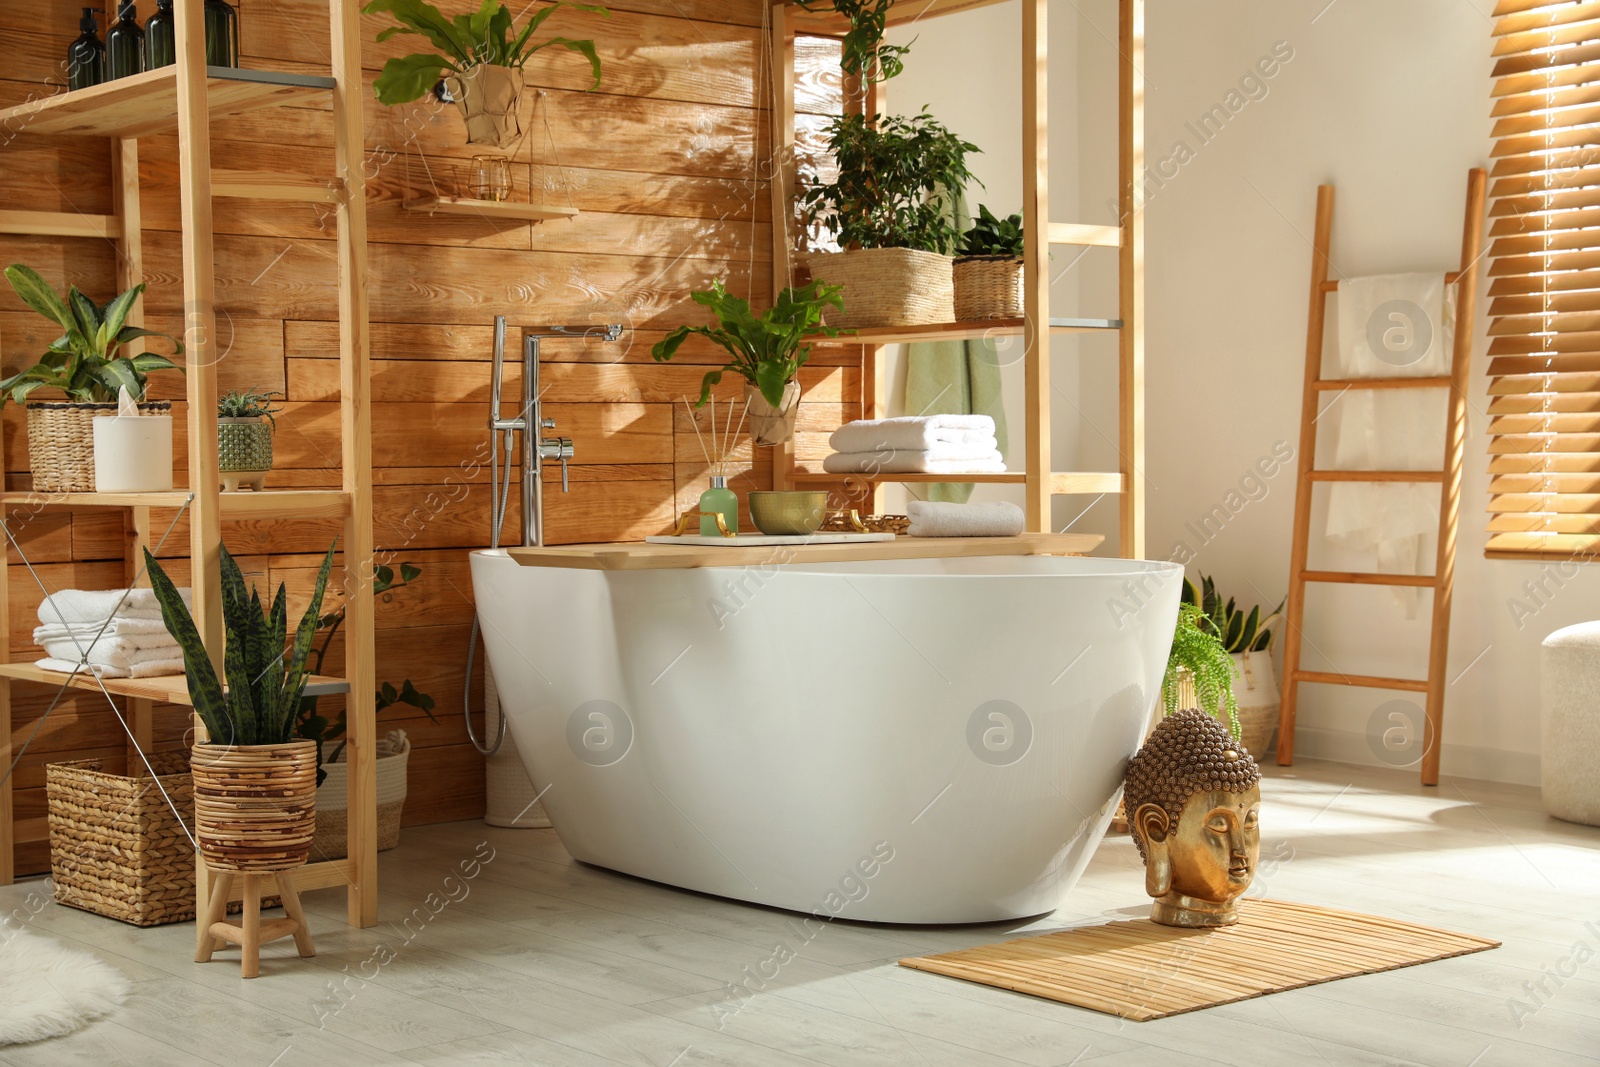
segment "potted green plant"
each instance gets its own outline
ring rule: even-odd
[[[609,17],[606,7],[561,1],[536,9],[519,31],[509,8],[498,0],[485,0],[475,12],[449,18],[424,0],[370,0],[363,9],[368,14],[389,12],[400,24],[379,32],[378,43],[396,36],[414,34],[426,37],[436,50],[391,58],[384,65],[374,87],[379,102],[391,106],[417,100],[443,82],[449,102],[455,102],[467,124],[468,142],[506,150],[516,147],[522,136],[519,112],[526,63],[541,50],[557,45],[588,58],[595,88],[601,84],[601,65],[593,40],[555,36],[536,42],[531,38],[545,20],[565,5]]]
[[[336,548],[331,545],[317,576],[310,603],[290,640],[286,587],[280,584],[268,612],[253,586],[247,593],[242,572],[224,546],[221,551],[221,603],[225,632],[224,687],[187,605],[155,557],[145,549],[146,570],[167,628],[182,649],[190,699],[209,736],[190,750],[195,799],[195,838],[205,862],[215,870],[284,871],[306,862],[315,828],[316,743],[294,737],[296,720],[308,677],[308,660]]]
[[[347,855],[348,765],[344,760],[348,713],[342,709],[335,719],[320,713],[318,696],[303,697],[296,721],[296,736],[314,742],[317,754],[317,798],[316,835],[312,848],[318,859],[338,859]],[[406,796],[410,743],[403,730],[394,730],[377,742],[375,763],[377,802],[377,846],[380,851],[396,847]],[[398,689],[385,681],[376,694],[376,712],[380,715],[391,707],[405,705],[419,709],[433,722],[434,698],[417,690],[408,677]],[[321,675],[332,640],[346,617],[343,605],[318,619],[319,640],[312,652],[311,673]],[[373,595],[383,596],[420,578],[421,568],[402,562],[398,579],[392,567],[375,565]]]
[[[1234,738],[1241,735],[1233,686],[1234,662],[1200,608],[1191,603],[1180,603],[1177,624],[1163,680],[1162,693],[1164,713],[1170,715],[1181,708],[1194,706],[1227,723]]]
[[[173,342],[175,356],[184,350],[177,338],[127,325],[127,320],[145,285],[137,285],[101,307],[73,286],[63,299],[35,270],[16,263],[4,272],[14,291],[27,306],[57,324],[66,332],[49,345],[39,363],[0,381],[0,407],[8,400],[27,403],[30,462],[34,489],[49,492],[85,492],[94,491],[93,418],[116,413],[119,389],[126,387],[145,414],[170,414],[170,402],[143,402],[147,375],[155,370],[183,368],[165,356],[152,353],[121,356],[120,347],[143,338],[160,338]],[[66,401],[29,400],[38,389],[57,390],[66,395]]]
[[[1003,219],[996,217],[986,205],[980,205],[978,217],[962,237],[958,255],[953,262],[953,275],[955,318],[959,321],[1023,317],[1023,220],[1021,214],[1013,214]]]
[[[1283,602],[1276,609],[1265,613],[1259,604],[1245,612],[1230,598],[1224,603],[1211,577],[1203,576],[1199,587],[1186,578],[1181,598],[1184,604],[1196,606],[1204,617],[1206,629],[1216,636],[1234,663],[1235,669],[1231,686],[1241,727],[1240,739],[1251,754],[1260,755],[1267,751],[1279,719],[1281,696],[1272,661],[1270,650],[1275,634],[1272,626],[1282,618]]]
[[[237,491],[244,486],[263,491],[265,476],[273,464],[273,435],[275,431],[275,417],[282,409],[271,405],[272,398],[284,395],[276,392],[236,391],[226,392],[218,401],[218,447],[219,467],[225,491]]]
[[[812,277],[845,288],[851,312],[829,317],[835,325],[854,327],[916,325],[951,321],[954,317],[951,256],[963,235],[953,222],[952,197],[974,178],[966,166],[966,154],[981,151],[940,124],[925,110],[915,117],[843,115],[831,120],[826,130],[839,169],[834,181],[812,187],[800,200],[806,228],[832,235],[842,251],[809,255]]]
[[[778,445],[792,436],[801,388],[795,376],[810,357],[808,337],[840,335],[840,327],[822,325],[823,311],[831,307],[842,313],[845,307],[838,287],[814,281],[804,287],[783,289],[771,308],[759,314],[752,312],[749,302],[728,293],[721,279],[714,281],[710,290],[692,293],[691,300],[713,310],[719,326],[679,326],[652,348],[652,358],[660,363],[672,359],[688,335],[701,335],[726,350],[732,358],[724,367],[705,373],[696,407],[704,405],[726,371],[734,371],[744,378],[753,440],[760,445]]]

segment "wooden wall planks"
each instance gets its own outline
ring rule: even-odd
[[[526,115],[530,144],[512,165],[516,196],[578,206],[577,218],[533,225],[405,212],[403,202],[429,190],[428,175],[450,187],[474,154],[455,111],[428,102],[392,109],[376,104],[369,87],[386,57],[412,50],[407,38],[376,44],[387,17],[364,16],[374,395],[375,519],[380,560],[422,566],[422,580],[379,599],[378,676],[397,684],[407,676],[437,699],[436,723],[403,707],[380,718],[381,729],[405,728],[414,740],[407,823],[473,818],[483,811],[482,761],[466,743],[460,695],[472,606],[466,550],[488,542],[487,404],[493,315],[505,314],[515,328],[546,321],[623,322],[630,331],[618,345],[547,341],[543,372],[550,414],[576,443],[570,494],[546,488],[547,539],[552,543],[633,539],[662,531],[698,499],[707,471],[680,397],[697,395],[703,371],[722,362],[721,349],[692,338],[672,364],[654,364],[648,349],[678,323],[707,321],[688,293],[722,277],[733,291],[764,303],[772,256],[768,110],[762,92],[763,0],[618,0],[608,18],[568,9],[550,18],[548,32],[596,39],[607,75],[599,91],[588,92],[583,61],[553,48],[528,67],[544,113]],[[263,387],[286,393],[271,486],[338,486],[337,337],[332,225],[317,206],[219,199],[216,203],[221,388]],[[126,765],[122,734],[99,696],[75,693],[53,710],[18,770],[19,871],[45,870],[43,765],[61,759],[103,756],[114,769]],[[110,212],[108,146],[92,139],[42,143],[1,139],[0,201],[24,210]],[[47,508],[11,512],[21,545],[51,588],[120,585],[124,532],[118,515]],[[215,163],[224,169],[329,173],[333,127],[325,106],[257,111],[215,126]],[[175,138],[142,141],[140,164],[150,327],[176,333],[182,318]],[[81,6],[72,0],[0,5],[0,37],[10,60],[0,76],[0,102],[20,101],[60,74]],[[326,0],[239,0],[246,67],[327,73]],[[264,587],[287,581],[297,611],[336,523],[226,523],[223,538]],[[106,243],[0,235],[0,261],[30,263],[56,285],[75,284],[103,300],[112,295],[115,255]],[[802,432],[813,441],[859,410],[860,359],[850,349],[823,348],[803,373]],[[0,292],[0,356],[7,374],[30,362],[56,334],[8,291]],[[815,115],[838,109],[837,48],[812,41],[801,45],[800,110]],[[11,404],[1,420],[9,489],[29,487],[24,414]],[[30,648],[38,590],[16,565],[8,632],[18,653]],[[185,581],[187,525],[170,509],[153,516],[175,579]],[[738,491],[770,487],[771,455],[744,442],[736,456]],[[15,741],[29,736],[52,695],[18,689]],[[182,708],[161,708],[156,719],[159,746],[181,746],[188,721]],[[182,402],[182,381],[156,377],[151,395]],[[720,404],[742,394],[732,375],[714,391]],[[475,0],[436,0],[448,15],[476,6]],[[521,387],[514,348],[506,395]],[[807,142],[807,160],[822,163],[814,134]],[[501,537],[516,537],[515,502]],[[155,0],[138,0],[143,19]]]

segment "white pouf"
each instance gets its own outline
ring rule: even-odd
[[[1541,755],[1541,787],[1544,807],[1552,816],[1573,822],[1600,826],[1600,621],[1569,626],[1553,633],[1544,640],[1541,658],[1542,721]]]

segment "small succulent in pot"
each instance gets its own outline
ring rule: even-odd
[[[235,491],[245,484],[259,490],[264,488],[265,474],[272,468],[275,415],[283,409],[272,406],[272,399],[283,394],[245,390],[227,392],[218,401],[219,468],[227,491]]]

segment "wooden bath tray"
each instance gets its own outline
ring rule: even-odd
[[[543,547],[512,547],[506,552],[521,565],[604,570],[637,570],[759,565],[778,563],[823,563],[935,558],[1042,555],[1080,555],[1089,552],[1103,541],[1102,535],[1027,533],[1015,537],[921,538],[902,536],[887,540],[816,543],[762,547],[708,546],[632,542]]]
[[[855,533],[819,532],[814,534],[786,535],[738,534],[731,537],[696,535],[670,535],[652,536],[645,539],[648,544],[734,548],[893,541],[896,535],[890,532],[876,533]]]

